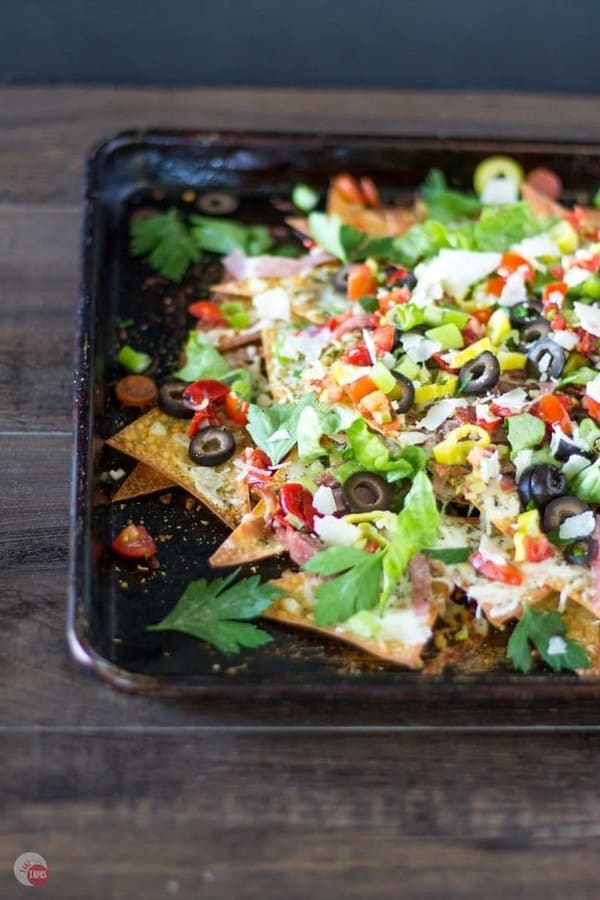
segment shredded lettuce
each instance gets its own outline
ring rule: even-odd
[[[328,406],[321,403],[315,403],[314,405],[305,407],[302,411],[298,420],[297,431],[298,454],[300,459],[309,462],[323,456],[326,452],[320,443],[323,436],[336,434],[346,430],[359,418],[358,413],[347,407],[339,405]]]
[[[428,216],[443,223],[454,222],[474,216],[481,208],[481,204],[475,195],[450,189],[444,174],[440,169],[431,169],[421,189],[421,194],[427,206]]]
[[[508,425],[508,440],[512,449],[512,456],[525,449],[531,449],[536,447],[542,443],[546,432],[544,423],[538,418],[528,413],[522,413],[524,414],[512,416],[507,419]]]
[[[229,365],[225,359],[200,331],[190,331],[184,350],[186,361],[183,367],[174,373],[174,377],[184,381],[192,382],[202,379],[220,379],[229,372]]]
[[[493,251],[502,252],[508,250],[510,246],[524,239],[541,233],[548,230],[556,220],[550,219],[541,219],[534,214],[528,203],[507,204],[499,207],[488,207],[484,208],[478,220],[473,227],[473,237],[476,249],[482,251]]]
[[[411,478],[425,467],[426,459],[424,451],[418,447],[409,447],[402,449],[397,457],[392,457],[390,451],[382,438],[370,431],[365,421],[360,417],[348,428],[347,433],[351,454],[351,462],[358,464],[354,471],[361,469],[384,475],[388,483],[407,478]]]

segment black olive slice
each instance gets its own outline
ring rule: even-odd
[[[405,287],[412,291],[417,283],[417,279],[413,271],[407,269],[405,274],[401,277],[393,278],[393,287]],[[388,280],[398,272],[399,268],[393,265],[390,265],[385,267],[384,274]]]
[[[189,443],[188,453],[191,459],[200,466],[211,467],[219,465],[227,460],[234,454],[236,446],[234,436],[231,430],[223,426],[209,426],[199,430]]]
[[[561,470],[552,464],[544,463],[532,467],[530,475],[530,492],[531,498],[538,508],[542,509],[551,501],[564,495],[566,488],[566,480]]]
[[[376,510],[388,509],[392,496],[391,486],[381,477],[371,472],[358,472],[348,477],[343,486],[344,497],[352,512],[366,512]]]
[[[197,201],[197,206],[201,211],[210,215],[226,215],[235,211],[239,205],[239,199],[236,194],[218,191],[203,193]]]
[[[537,379],[546,380],[559,377],[565,365],[565,354],[563,348],[550,338],[545,338],[533,344],[529,349],[527,354],[526,369],[528,375],[533,378]]]
[[[574,541],[563,549],[564,558],[567,563],[579,565],[585,565],[590,564],[597,554],[597,543],[592,537],[586,537]]]
[[[592,508],[588,504],[573,496],[568,495],[564,495],[553,500],[546,505],[543,514],[543,527],[544,531],[548,532],[560,527],[563,521],[570,517],[584,513]]]
[[[520,500],[523,507],[527,507],[532,500],[531,487],[531,477],[534,467],[532,466],[523,471],[518,480],[517,487]]]
[[[500,365],[494,354],[489,351],[484,351],[480,355],[464,364],[459,373],[459,389],[462,394],[478,395],[486,392],[496,385],[500,376]]]
[[[183,393],[188,384],[184,382],[171,381],[163,384],[159,391],[158,404],[162,411],[171,416],[177,418],[186,419],[193,418],[194,411],[183,404]]]
[[[415,391],[414,386],[411,380],[401,373],[396,372],[392,372],[396,381],[396,385],[392,390],[389,396],[392,401],[394,401],[396,411],[400,413],[408,412],[412,408],[415,398]]]
[[[520,344],[523,349],[527,350],[532,344],[545,338],[550,333],[551,329],[550,323],[544,317],[539,317],[528,322],[520,331]]]
[[[577,444],[563,438],[560,438],[553,452],[555,459],[561,462],[566,462],[572,455],[576,455],[592,461],[592,454],[585,450],[580,448]]]
[[[336,272],[332,277],[330,282],[332,287],[336,292],[347,296],[347,285],[350,269],[350,265],[345,265]]]
[[[536,300],[530,299],[511,307],[509,313],[510,322],[513,327],[521,327],[539,318],[543,308],[542,303]]]

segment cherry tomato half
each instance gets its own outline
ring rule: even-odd
[[[225,410],[226,414],[231,421],[242,426],[247,424],[248,420],[248,415],[249,403],[233,391],[229,391],[225,399]]]
[[[287,482],[282,485],[279,495],[280,506],[289,524],[296,528],[306,527],[311,531],[313,530],[314,520],[314,509],[312,503],[312,495],[301,483]]]
[[[215,404],[222,403],[227,396],[230,390],[229,386],[219,381],[211,379],[207,379],[197,381],[187,386],[183,393],[183,402],[186,407],[193,409],[197,409],[202,406],[206,407],[206,400],[210,404]]]
[[[491,580],[506,584],[515,585],[520,585],[523,580],[523,575],[517,568],[508,563],[504,564],[498,564],[483,556],[481,552],[478,551],[470,557],[471,564],[477,572]]]
[[[155,542],[144,526],[140,525],[129,524],[123,528],[111,544],[111,549],[118,554],[124,557],[132,559],[148,559],[156,555],[157,549]]]
[[[350,269],[347,284],[347,297],[351,300],[357,300],[363,297],[369,296],[374,294],[377,288],[377,281],[370,268],[365,263],[353,265]]]
[[[221,312],[217,304],[208,300],[200,300],[191,304],[188,308],[188,312],[204,324],[216,326],[227,326],[227,321]]]

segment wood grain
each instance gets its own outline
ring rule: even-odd
[[[13,860],[26,847],[34,847],[48,860],[50,897],[78,900],[83,896],[110,898],[206,897],[215,900],[264,897],[365,898],[503,898],[509,891],[516,897],[595,898],[596,846],[599,832],[597,751],[599,739],[564,736],[559,745],[532,735],[516,749],[491,737],[466,736],[449,751],[447,737],[381,735],[376,742],[368,735],[321,734],[316,741],[289,734],[263,736],[219,732],[184,741],[177,735],[134,741],[128,736],[95,734],[73,738],[49,733],[28,741],[12,734],[0,746],[0,783],[4,800],[0,857],[0,888],[3,899],[18,895],[8,873]]]
[[[121,694],[76,666],[67,655],[64,638],[64,603],[67,584],[72,346],[78,277],[79,203],[83,160],[88,146],[122,129],[148,127],[249,128],[597,140],[600,135],[600,109],[596,99],[499,95],[220,89],[190,91],[13,88],[0,90],[0,461],[3,488],[0,515],[0,791],[3,801],[0,849],[0,896],[22,896],[11,870],[14,858],[28,848],[44,854],[51,869],[45,896],[62,900],[197,897],[215,900],[394,897],[465,900],[502,897],[588,900],[597,896],[597,840],[600,832],[599,733],[473,733],[468,726],[500,721],[549,727],[559,719],[600,728],[598,711],[592,699],[572,714],[553,704],[533,715],[525,697],[476,708],[466,695],[450,708],[431,707],[425,692],[411,704],[340,703],[327,695],[312,703],[175,702]],[[393,730],[434,722],[465,731]]]
[[[0,112],[0,199],[13,201],[34,200],[53,203],[75,203],[79,200],[83,158],[92,145],[122,130],[155,127],[249,130],[289,130],[342,133],[455,136],[459,137],[597,140],[600,135],[596,98],[496,93],[217,88],[180,90],[55,88],[3,88]]]

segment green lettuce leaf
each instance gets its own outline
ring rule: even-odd
[[[329,406],[318,402],[313,405],[307,406],[302,410],[298,421],[297,430],[298,455],[303,461],[311,462],[323,456],[326,452],[321,444],[321,440],[324,436],[336,434],[339,432],[346,431],[359,416],[352,410],[347,407],[339,405]]]
[[[471,217],[480,211],[482,205],[474,194],[452,190],[448,187],[446,177],[440,169],[431,169],[421,188],[421,194],[427,206],[428,216],[443,223],[454,222]]]
[[[508,428],[508,440],[512,449],[511,457],[512,456],[522,450],[534,448],[541,444],[544,439],[546,431],[544,423],[538,418],[528,413],[512,416],[507,418]]]
[[[311,393],[300,400],[292,403],[275,404],[270,407],[263,408],[251,403],[249,408],[247,430],[257,447],[264,451],[274,465],[280,462],[298,441],[298,423],[303,409],[316,403],[315,395]]]
[[[482,251],[490,251],[503,252],[509,249],[511,245],[519,242],[524,239],[541,233],[548,230],[556,220],[550,219],[540,219],[534,214],[528,203],[508,204],[498,207],[485,207],[478,220],[473,227],[473,235],[476,249]]]
[[[385,475],[387,481],[391,482],[412,477],[425,467],[426,457],[424,451],[417,447],[409,447],[401,450],[397,457],[393,457],[382,437],[370,431],[364,419],[359,418],[348,428],[347,433],[351,457],[351,462],[355,462],[361,469]]]
[[[186,361],[183,367],[174,373],[175,378],[191,382],[203,379],[214,379],[219,380],[229,372],[229,365],[225,359],[200,331],[190,331],[184,350]]]

